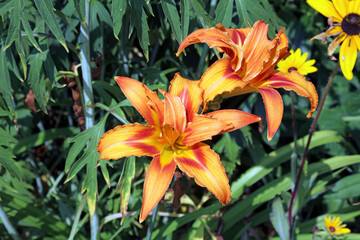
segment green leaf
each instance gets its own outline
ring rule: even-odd
[[[14,115],[12,104],[12,94],[11,81],[9,73],[7,66],[6,55],[5,57],[6,53],[4,49],[4,47],[3,45],[0,51],[0,77],[1,81],[0,88],[0,92],[5,101],[8,108],[12,114],[10,115]]]
[[[269,35],[272,39],[275,35],[275,28],[279,29],[280,27],[286,25],[277,15],[273,8],[270,4],[268,0],[235,0],[237,11],[239,17],[240,23],[239,22],[240,27],[247,27],[248,23],[253,24],[258,20],[263,19],[266,23],[270,25]]]
[[[294,143],[290,144],[282,147],[270,153],[258,164],[248,169],[245,173],[240,176],[240,178],[231,185],[232,194],[232,198],[236,199],[241,196],[245,187],[250,186],[271,172],[274,168],[278,166],[282,163],[290,159],[293,149]],[[319,131],[314,133],[309,149],[310,149],[330,143],[343,141],[342,137],[337,134],[339,133],[332,131]],[[297,141],[298,151],[303,151],[307,142],[308,136],[306,136]]]
[[[15,157],[13,153],[12,154],[12,149],[10,148],[10,144],[18,143],[16,142],[18,141],[14,138],[7,132],[1,128],[0,129],[0,166],[2,166],[13,176],[20,180],[21,178],[20,172],[18,168],[14,159]]]
[[[113,19],[113,31],[115,38],[119,40],[118,36],[120,32],[122,25],[123,22],[122,19],[126,11],[127,7],[127,1],[125,0],[113,0],[112,3],[112,8],[111,15]]]
[[[82,24],[85,25],[85,1],[87,0],[72,0],[74,3],[75,8],[79,18]]]
[[[215,18],[215,22],[218,23],[222,23],[223,26],[227,28],[229,28],[231,24],[232,16],[233,4],[233,0],[220,0],[216,8],[215,13],[216,17]]]
[[[11,11],[12,8],[15,1],[11,0],[7,0],[0,3],[0,15],[3,15],[8,12]]]
[[[47,141],[61,138],[74,135],[75,134],[79,132],[79,128],[73,127],[66,127],[64,128],[55,128],[48,130],[43,131],[36,134],[26,137],[18,142],[14,148],[14,154],[18,155],[22,153],[31,148],[36,147],[46,142]]]
[[[108,163],[111,167],[111,165],[108,160],[104,160],[102,159],[99,161],[101,170],[106,183],[108,186],[109,189],[110,187],[110,180],[109,173],[107,169],[107,167]]]
[[[189,0],[181,0],[180,10],[181,16],[181,23],[182,39],[180,40],[184,40],[187,36],[188,34],[189,24],[189,17],[190,13],[189,6]]]
[[[163,9],[166,19],[168,20],[171,26],[172,32],[174,33],[175,37],[179,44],[180,44],[182,39],[181,34],[181,28],[180,19],[177,8],[176,7],[176,2],[173,0],[161,0],[162,9]]]
[[[360,173],[356,174],[353,174],[349,176],[344,177],[336,183],[334,187],[331,189],[331,193],[325,195],[325,198],[344,199],[350,198],[352,197],[356,197],[360,196],[360,192],[358,190],[358,184],[360,181]]]
[[[228,231],[239,221],[247,214],[252,211],[256,209],[262,204],[274,198],[274,197],[282,192],[287,191],[290,189],[292,182],[290,172],[281,177],[267,184],[248,195],[246,199],[242,200],[232,207],[231,211],[225,212],[223,216],[223,221],[227,223],[224,227],[224,232]],[[319,175],[344,167],[351,165],[360,163],[360,155],[353,155],[351,156],[341,156],[335,157],[310,164],[308,170],[308,174],[311,175],[315,173]],[[237,199],[234,197],[233,201]]]
[[[60,88],[64,87],[64,85],[59,84],[56,79],[58,72],[55,65],[53,61],[49,50],[47,50],[43,53],[46,55],[45,60],[43,64],[44,69],[50,81],[55,87]]]
[[[130,199],[131,192],[131,188],[132,180],[135,176],[135,157],[129,157],[126,161],[125,165],[126,164],[124,173],[122,176],[122,183],[120,197],[121,202],[120,203],[120,212],[125,216],[127,212],[129,199]],[[122,218],[121,222],[123,222],[124,218]]]
[[[131,5],[131,25],[136,28],[137,37],[142,48],[147,61],[149,60],[149,52],[148,47],[150,43],[149,42],[149,28],[147,20],[147,16],[145,12],[144,8],[146,8],[147,3],[143,0],[134,0]]]
[[[55,36],[57,40],[61,43],[67,52],[69,52],[69,51],[66,45],[65,39],[57,22],[55,17],[54,8],[52,4],[52,1],[44,0],[34,0],[36,6],[40,14],[44,19],[47,25],[52,32]]]
[[[206,11],[205,10],[203,5],[202,7],[202,3],[201,5],[198,0],[189,0],[191,3],[193,8],[196,12],[202,23],[203,27],[211,27],[215,26],[214,22]]]
[[[109,114],[107,113],[99,123],[94,126],[96,130],[95,134],[90,141],[88,145],[85,153],[89,152],[87,153],[87,167],[85,180],[82,189],[82,193],[86,191],[87,193],[87,199],[90,217],[94,215],[96,207],[97,195],[98,190],[97,181],[97,167],[96,169],[97,162],[101,155],[97,151],[97,145],[100,138],[103,134],[103,132],[106,120]]]
[[[18,54],[20,58],[21,63],[23,70],[24,75],[24,79],[28,78],[27,77],[27,73],[28,69],[27,64],[27,58],[24,47],[23,43],[22,38],[17,38],[19,39],[15,39],[15,46]]]
[[[41,109],[46,113],[47,113],[46,104],[47,106],[47,101],[49,97],[46,91],[44,79],[44,75],[42,69],[43,63],[45,59],[46,55],[45,54],[33,51],[33,52],[34,53],[29,56],[29,66],[30,64],[28,80],[33,91],[35,96],[35,98]]]
[[[289,238],[289,232],[290,226],[289,228],[289,223],[286,217],[282,202],[280,198],[281,197],[276,197],[273,201],[272,205],[272,209],[271,216],[270,215],[271,222],[275,229],[278,234],[282,240],[288,240]]]
[[[11,70],[15,76],[22,82],[24,81],[24,80],[20,74],[18,67],[18,63],[15,60],[12,51],[8,50],[9,51],[4,51],[6,52],[7,62],[7,66],[10,72]]]
[[[108,11],[103,5],[100,1],[94,1],[92,5],[90,6],[94,7],[94,9],[98,17],[99,17],[100,21],[107,23],[109,26],[109,27],[113,28],[113,22],[110,15]]]
[[[11,46],[15,39],[18,39],[20,35],[20,31],[21,11],[21,5],[20,0],[14,0],[13,3],[13,10],[11,11],[10,18],[10,25],[8,30],[8,34],[6,40],[4,50]]]
[[[65,173],[69,172],[70,168],[74,162],[76,158],[84,148],[87,143],[91,138],[91,137],[95,135],[97,129],[96,127],[92,127],[80,133],[70,140],[70,142],[74,143],[71,147],[67,156],[65,166]]]
[[[23,12],[22,11],[21,17],[22,25],[25,30],[26,33],[29,40],[36,49],[40,52],[42,52],[42,51],[38,43],[34,37],[33,34],[33,30],[31,28],[28,20],[25,13]]]
[[[154,230],[152,234],[151,239],[158,239],[163,238],[178,229],[182,226],[188,223],[197,219],[201,216],[207,214],[213,214],[223,206],[219,203],[216,204],[202,208],[199,210],[189,213],[188,213],[182,217],[178,218],[175,219],[164,225],[158,229]]]

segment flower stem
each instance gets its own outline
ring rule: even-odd
[[[18,233],[9,220],[7,216],[0,203],[0,218],[9,234],[12,238],[12,239],[16,240],[20,240],[21,239]]]
[[[297,194],[297,191],[301,176],[307,156],[312,136],[315,131],[321,112],[327,96],[331,86],[334,78],[339,68],[339,63],[337,63],[337,64],[330,76],[324,92],[320,102],[316,116],[312,124],[309,132],[308,139],[303,155],[298,173],[296,179],[295,185],[293,189],[289,206],[289,212],[288,217],[290,228],[290,234],[292,240],[293,227],[294,229],[295,223],[295,216],[292,216],[292,210],[295,198]]]
[[[85,128],[88,129],[94,126],[94,109],[93,105],[94,101],[93,99],[92,76],[90,64],[90,5],[90,1],[86,0],[84,1],[85,15],[85,23],[80,25],[80,50],[81,66],[83,82],[84,96],[84,106],[83,106],[85,118]],[[95,209],[95,212],[92,217],[90,226],[91,228],[91,239],[93,240],[97,239],[98,232],[99,228],[99,224],[98,215]]]

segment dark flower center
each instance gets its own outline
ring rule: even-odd
[[[291,73],[293,71],[297,71],[297,68],[293,67],[292,67],[288,69],[288,72]]]
[[[360,33],[360,16],[357,14],[351,13],[344,17],[342,22],[341,25],[343,31],[349,35],[356,35]]]
[[[331,226],[330,228],[329,228],[331,232],[335,232],[335,228]]]

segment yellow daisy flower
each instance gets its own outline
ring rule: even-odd
[[[308,56],[308,54],[306,51],[303,55],[300,48],[298,48],[295,52],[291,48],[290,53],[290,54],[287,58],[282,60],[278,62],[277,67],[278,65],[278,70],[284,73],[290,73],[290,72],[295,70],[301,74],[306,75],[317,71],[317,68],[312,65],[314,65],[316,61],[313,59],[306,61]]]
[[[324,32],[312,38],[315,39],[319,39],[324,42],[326,37],[339,35],[335,39],[328,47],[328,55],[332,57],[334,52],[341,43],[339,58],[341,70],[346,79],[350,80],[354,77],[352,71],[356,62],[357,54],[357,50],[360,50],[360,39],[359,35],[360,31],[360,0],[307,0],[307,3],[313,8],[326,17],[327,17],[330,28]]]
[[[342,222],[339,217],[332,217],[334,218],[329,217],[329,218],[325,216],[325,226],[327,230],[330,235],[338,235],[350,233],[351,231],[350,229],[346,228],[346,224],[342,224]]]

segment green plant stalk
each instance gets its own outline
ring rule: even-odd
[[[85,24],[80,24],[80,50],[81,66],[83,82],[84,96],[84,104],[83,108],[85,117],[85,129],[88,129],[94,126],[94,109],[93,105],[94,103],[93,97],[92,80],[90,60],[90,31],[89,33],[90,25],[90,4],[88,0],[84,0],[85,8]],[[97,213],[95,209],[95,212],[91,219],[91,225],[90,223],[91,231],[91,239],[96,240],[97,238],[99,227],[99,221]]]
[[[74,223],[73,223],[69,238],[67,239],[69,240],[73,240],[75,235],[77,231],[77,228],[78,224],[82,211],[83,208],[86,202],[86,198],[84,195],[83,198],[78,208],[75,216]]]
[[[15,240],[21,240],[21,239],[18,233],[9,220],[5,212],[2,208],[1,203],[0,204],[0,218],[5,227],[5,228],[8,232],[11,237]]]
[[[152,214],[151,221],[148,227],[147,231],[146,240],[151,240],[151,238],[154,227],[155,222],[158,209],[159,204],[158,203],[152,211]]]
[[[292,216],[292,209],[296,195],[297,195],[297,191],[301,176],[307,156],[312,136],[315,131],[321,112],[327,96],[331,86],[334,78],[339,68],[339,61],[330,76],[324,92],[320,102],[316,116],[311,126],[308,139],[301,162],[298,174],[296,180],[294,188],[292,192],[291,198],[289,206],[289,210],[288,219],[290,227],[290,239],[292,239],[293,227],[294,229],[295,223],[295,217]]]

